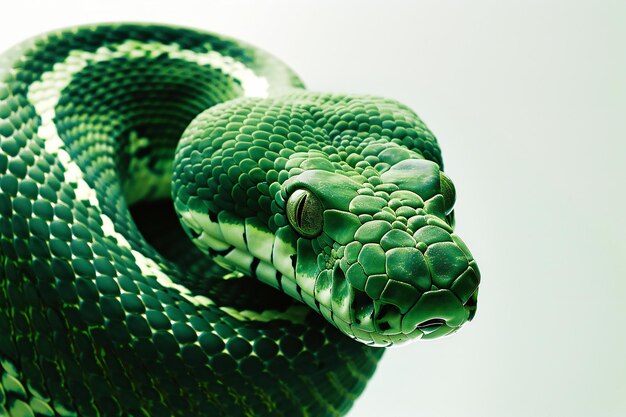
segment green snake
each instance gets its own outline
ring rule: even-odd
[[[184,28],[143,24],[112,24],[70,28],[35,37],[0,56],[0,416],[340,416],[347,412],[373,373],[385,347],[416,339],[429,339],[454,332],[475,314],[479,271],[467,247],[453,231],[454,186],[444,172],[437,140],[413,111],[392,99],[307,92],[296,74],[276,58],[240,41]]]

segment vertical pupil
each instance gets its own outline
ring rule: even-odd
[[[305,195],[299,201],[296,213],[296,221],[301,228],[302,224],[302,218],[306,201],[307,199],[307,194],[303,194]]]

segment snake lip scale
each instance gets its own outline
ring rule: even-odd
[[[344,416],[365,386],[387,346],[452,334],[475,315],[480,273],[471,252],[454,231],[455,186],[444,171],[438,142],[419,117],[407,106],[387,98],[310,92],[288,66],[264,51],[240,41],[192,29],[150,24],[102,24],[64,29],[34,37],[0,55],[0,416]]]

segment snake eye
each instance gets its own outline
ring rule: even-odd
[[[455,201],[456,196],[455,189],[454,185],[451,180],[447,175],[440,171],[440,180],[441,192],[444,199],[444,204],[445,214],[448,216],[453,209]]]
[[[292,193],[287,202],[287,216],[290,224],[296,231],[304,237],[313,237],[318,235],[322,230],[323,207],[319,199],[312,193],[305,189],[298,189]]]

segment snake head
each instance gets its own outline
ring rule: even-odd
[[[351,338],[373,346],[395,345],[417,338],[432,339],[455,331],[475,314],[479,269],[464,242],[453,232],[454,185],[443,171],[436,141],[416,114],[395,101],[380,98],[337,96],[299,92],[281,98],[236,100],[207,110],[190,125],[179,146],[172,192],[182,223],[196,244],[222,266],[254,277],[307,304]]]
[[[475,312],[479,274],[475,261],[464,243],[453,231],[453,209],[455,194],[453,183],[434,161],[415,159],[401,159],[378,176],[370,177],[369,184],[376,183],[375,187],[365,187],[346,176],[321,170],[309,170],[288,180],[283,188],[287,217],[291,227],[301,235],[295,272],[296,283],[314,295],[315,304],[322,314],[346,334],[364,343],[384,346],[401,343],[416,338],[430,339],[456,331],[461,325],[472,318]]]

